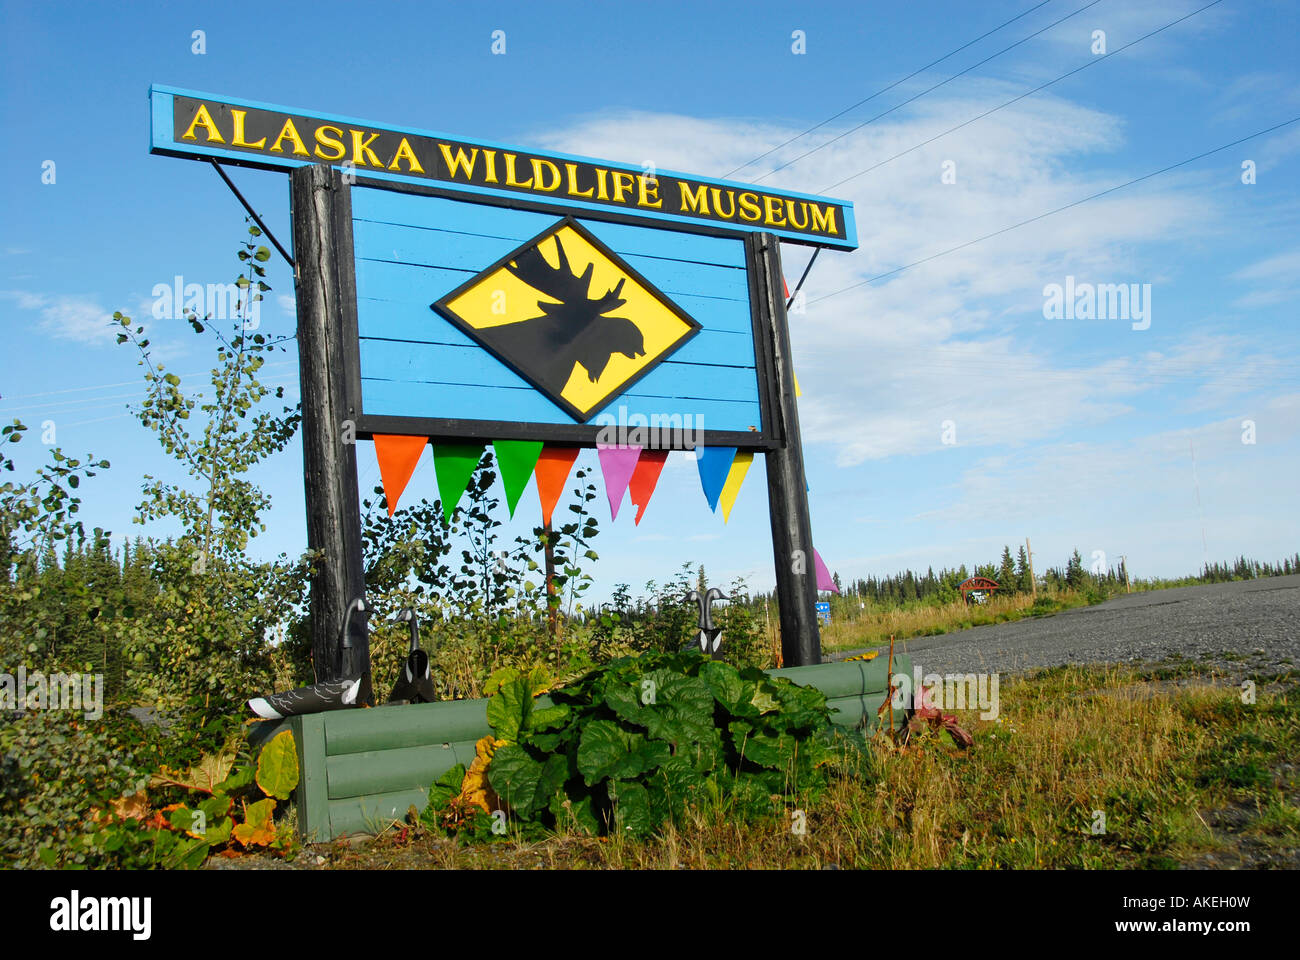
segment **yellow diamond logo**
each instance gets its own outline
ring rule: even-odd
[[[431,306],[581,423],[585,421],[698,332],[700,325],[571,216],[544,231]]]

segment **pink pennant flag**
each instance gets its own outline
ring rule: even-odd
[[[598,455],[604,479],[611,510],[611,518],[616,520],[618,512],[641,452],[641,446],[598,446]]]
[[[817,591],[829,591],[837,594],[841,591],[836,587],[829,570],[816,549],[814,548],[815,569],[817,581]]]

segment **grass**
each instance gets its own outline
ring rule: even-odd
[[[946,738],[927,732],[903,748],[886,740],[874,744],[865,778],[838,780],[821,798],[805,803],[806,834],[792,831],[792,811],[748,823],[708,804],[693,808],[684,822],[648,842],[558,835],[539,843],[498,842],[468,846],[411,830],[389,833],[363,848],[331,847],[332,867],[687,868],[1165,868],[1198,862],[1300,866],[1300,795],[1294,758],[1300,754],[1300,688],[1293,683],[1259,695],[1255,704],[1243,704],[1237,687],[1205,676],[1170,681],[1130,669],[1066,667],[1004,680],[999,718],[984,721],[969,711],[958,716],[975,737],[974,749],[959,752]]]
[[[890,635],[900,639],[943,634],[982,625],[1000,623],[1032,616],[1049,615],[1066,609],[1085,605],[1096,600],[1079,590],[1052,594],[1040,593],[1036,599],[1028,594],[995,595],[984,604],[967,604],[960,600],[940,605],[914,603],[901,607],[870,605],[859,611],[854,619],[842,618],[821,629],[822,651],[831,653],[888,643]]]

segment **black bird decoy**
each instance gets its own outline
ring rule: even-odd
[[[250,699],[247,705],[261,719],[279,719],[293,715],[320,712],[355,706],[364,675],[357,674],[334,681],[326,681],[293,690]]]
[[[387,702],[432,703],[436,698],[436,692],[431,676],[430,661],[429,654],[421,649],[419,641],[418,618],[413,608],[408,607],[402,610],[395,619],[399,622],[406,621],[409,625],[410,642],[408,654],[402,671]]]
[[[364,671],[358,673],[353,658],[354,644],[349,630],[354,613],[368,613],[364,600],[358,596],[349,604],[341,630],[340,641],[341,669],[344,674],[339,680],[325,681],[288,691],[250,699],[247,704],[255,714],[264,719],[280,719],[287,716],[325,711],[356,706],[364,686],[368,696],[369,684]]]
[[[699,609],[699,617],[697,628],[696,640],[702,652],[710,654],[713,659],[720,659],[720,648],[722,636],[721,628],[715,627],[712,620],[711,605],[715,600],[730,600],[717,587],[709,589],[703,597],[695,590],[689,591],[685,600],[697,602]]]

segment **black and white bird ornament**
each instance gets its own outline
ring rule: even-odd
[[[409,607],[404,609],[397,615],[396,621],[409,623],[410,642],[408,654],[401,673],[388,700],[389,703],[432,703],[436,698],[436,691],[431,677],[430,658],[428,653],[421,649],[419,640],[418,619],[414,609]]]
[[[713,625],[711,607],[712,603],[717,600],[729,600],[719,588],[709,588],[703,597],[694,589],[687,594],[686,600],[697,602],[699,609],[699,616],[695,641],[702,652],[709,655],[714,659],[721,659],[720,652],[722,629]]]

